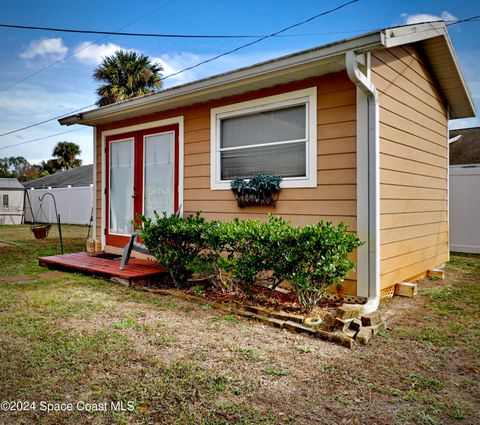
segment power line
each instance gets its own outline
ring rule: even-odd
[[[75,132],[80,130],[83,128],[77,128],[75,129],[61,132],[42,137],[22,142],[2,147],[0,147],[0,151],[5,149],[22,145],[31,143],[37,141],[58,136],[63,134]]]
[[[1,137],[15,133],[21,131],[43,124],[56,120],[83,110],[87,108],[89,108],[96,105],[96,103],[94,103],[76,110],[56,116],[52,118],[47,119],[43,121],[28,125],[24,127],[17,129],[13,130],[0,134],[0,138]]]
[[[57,64],[69,58],[74,56],[81,51],[86,49],[97,43],[106,39],[110,37],[110,35],[105,35],[107,36],[102,37],[75,50],[70,54],[63,57],[49,64],[11,84],[4,87],[0,89],[0,91],[5,91],[33,77],[46,70],[51,68]],[[150,12],[123,26],[116,31],[119,31],[128,27],[141,20],[162,8],[165,7],[175,0],[171,0],[167,2],[154,9]]]
[[[0,27],[9,28],[20,29],[35,30],[55,32],[90,34],[97,34],[108,35],[123,36],[146,37],[169,38],[207,38],[205,39],[214,38],[256,38],[264,35],[215,35],[179,34],[149,33],[137,33],[113,31],[90,30],[47,27],[31,26],[8,24],[0,24]]]
[[[476,15],[478,16],[475,16],[467,18],[460,20],[455,21],[448,24],[445,26],[450,26],[455,25],[461,23],[474,21],[478,21],[478,20],[480,17],[480,15]]]
[[[220,58],[238,51],[245,48],[256,44],[268,38],[274,37],[293,28],[303,25],[316,19],[323,16],[330,14],[343,8],[359,1],[360,0],[352,0],[336,7],[326,11],[320,13],[302,21],[284,28],[280,30],[270,34],[261,37],[251,42],[242,45],[228,51],[205,60],[176,72],[162,78],[162,81],[166,79],[184,72],[198,67],[206,63],[208,63]]]
[[[162,80],[169,78],[207,63],[245,48],[258,43],[268,38],[273,37],[295,27],[297,27],[320,17],[327,15],[354,3],[358,2],[360,0],[353,0],[326,11],[313,16],[305,20],[287,27],[268,35],[263,36],[256,40],[242,45],[236,48],[213,57],[163,77]],[[0,137],[8,135],[52,121],[66,116],[95,105],[93,104],[80,109],[38,123],[32,124],[22,128],[9,131],[0,135]]]

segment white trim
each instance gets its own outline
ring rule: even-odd
[[[357,233],[359,225],[363,234],[368,222],[368,280],[357,281],[357,294],[368,295],[368,300],[364,308],[365,313],[377,310],[380,300],[380,178],[379,127],[379,109],[378,92],[372,81],[367,78],[368,71],[364,74],[358,69],[357,53],[349,50],[346,54],[346,65],[347,73],[350,79],[364,95],[356,98],[361,102],[357,107],[357,126],[360,119],[367,123],[367,128],[361,127],[361,134],[357,134],[357,142],[361,148],[360,157],[357,152],[357,167],[361,168],[360,172],[362,190],[360,196],[368,195],[368,203],[357,200],[357,208],[362,207],[364,211],[358,212],[364,221],[357,224]],[[365,157],[365,148],[369,154],[367,164],[359,162]],[[368,210],[368,219],[367,224],[364,219]],[[364,180],[368,169],[368,181]],[[367,66],[371,61],[367,55]],[[362,270],[362,278],[365,278],[365,272]],[[366,254],[362,252],[362,262]]]
[[[97,186],[97,172],[96,174],[97,166],[97,128],[93,126],[92,130],[93,136],[93,159],[94,157],[93,166],[93,192],[92,196],[93,216],[92,227],[93,225],[92,234],[92,240],[96,240],[97,236],[96,231],[97,217],[96,219],[97,204],[96,200],[97,196],[96,190]]]
[[[357,265],[356,269],[357,283],[357,296],[368,298],[369,294],[368,281],[369,283],[369,269],[368,265],[369,259],[369,219],[368,215],[369,209],[368,205],[369,199],[368,182],[369,178],[368,169],[368,125],[367,121],[368,113],[368,96],[357,86],[356,91],[356,150],[357,154],[356,167],[357,209],[357,237],[366,243],[357,248]]]
[[[143,146],[142,170],[142,197],[143,195],[142,204],[142,215],[145,215],[145,167],[146,163],[145,158],[145,148],[146,144],[145,142],[145,138],[148,137],[167,134],[173,134],[173,157],[174,177],[173,182],[174,190],[175,192],[175,176],[176,172],[175,167],[175,159],[176,151],[175,153],[176,148],[175,143],[175,131],[171,130],[162,132],[154,133],[144,135],[142,140]],[[172,214],[175,213],[175,195],[172,204],[173,205]],[[174,191],[173,194],[174,196]]]
[[[281,188],[317,187],[317,87],[311,87],[309,88],[256,99],[211,109],[211,142],[210,153],[211,157],[210,166],[210,186],[211,190],[230,190],[230,180],[224,181],[220,180],[220,129],[219,122],[222,118],[245,115],[263,111],[298,105],[305,104],[306,108],[306,119],[307,123],[306,130],[306,177],[284,178],[281,184]],[[279,142],[271,145],[296,143],[300,141],[289,141],[287,142]],[[258,147],[263,145],[255,145],[254,147]]]
[[[132,177],[133,183],[135,180],[135,137],[126,137],[128,138],[121,139],[111,140],[108,146],[109,152],[109,158],[111,161],[112,155],[111,150],[112,144],[130,141],[132,142],[131,146],[132,164]],[[111,231],[111,220],[109,220],[109,225],[108,234],[115,236],[129,236],[129,234],[115,233]],[[108,191],[108,204],[110,208],[111,202],[111,191],[109,186]],[[111,184],[111,167],[108,163],[109,181]],[[134,200],[132,203],[134,211]],[[106,177],[105,180],[106,182]]]
[[[179,130],[178,138],[179,148],[179,171],[178,197],[180,209],[180,213],[183,214],[184,180],[184,116],[178,116],[167,119],[152,121],[145,123],[103,131],[101,134],[102,142],[102,221],[101,238],[102,250],[105,249],[106,243],[105,233],[106,223],[106,207],[105,203],[106,175],[106,159],[105,155],[106,137],[113,135],[125,133],[134,131],[138,131],[175,124],[178,124]]]

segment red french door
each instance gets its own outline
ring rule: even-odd
[[[155,211],[160,214],[164,212],[171,214],[178,209],[178,154],[178,125],[170,125],[151,129],[108,136],[106,140],[106,224],[105,232],[106,244],[112,246],[123,247],[134,230],[133,225],[134,220],[138,222],[137,214],[153,217]]]

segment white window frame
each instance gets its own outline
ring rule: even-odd
[[[317,87],[309,88],[285,93],[278,95],[271,96],[211,109],[211,164],[210,168],[211,190],[226,190],[230,189],[231,180],[221,180],[220,121],[224,118],[235,117],[260,112],[290,107],[300,105],[306,105],[306,176],[302,177],[284,177],[281,183],[281,188],[294,188],[317,187]],[[278,142],[282,144],[296,142],[292,140],[287,142]]]

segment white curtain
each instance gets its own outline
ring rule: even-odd
[[[134,139],[110,143],[110,224],[110,233],[121,234],[131,234],[133,229],[132,222],[134,209],[132,196],[134,183],[134,165],[133,167],[134,158],[133,151]]]
[[[145,137],[144,142],[144,155],[145,159],[144,180],[144,215],[148,217],[153,217],[155,211],[160,215],[164,212],[171,215],[174,211],[174,178],[175,174],[174,153],[174,132],[169,132]]]

